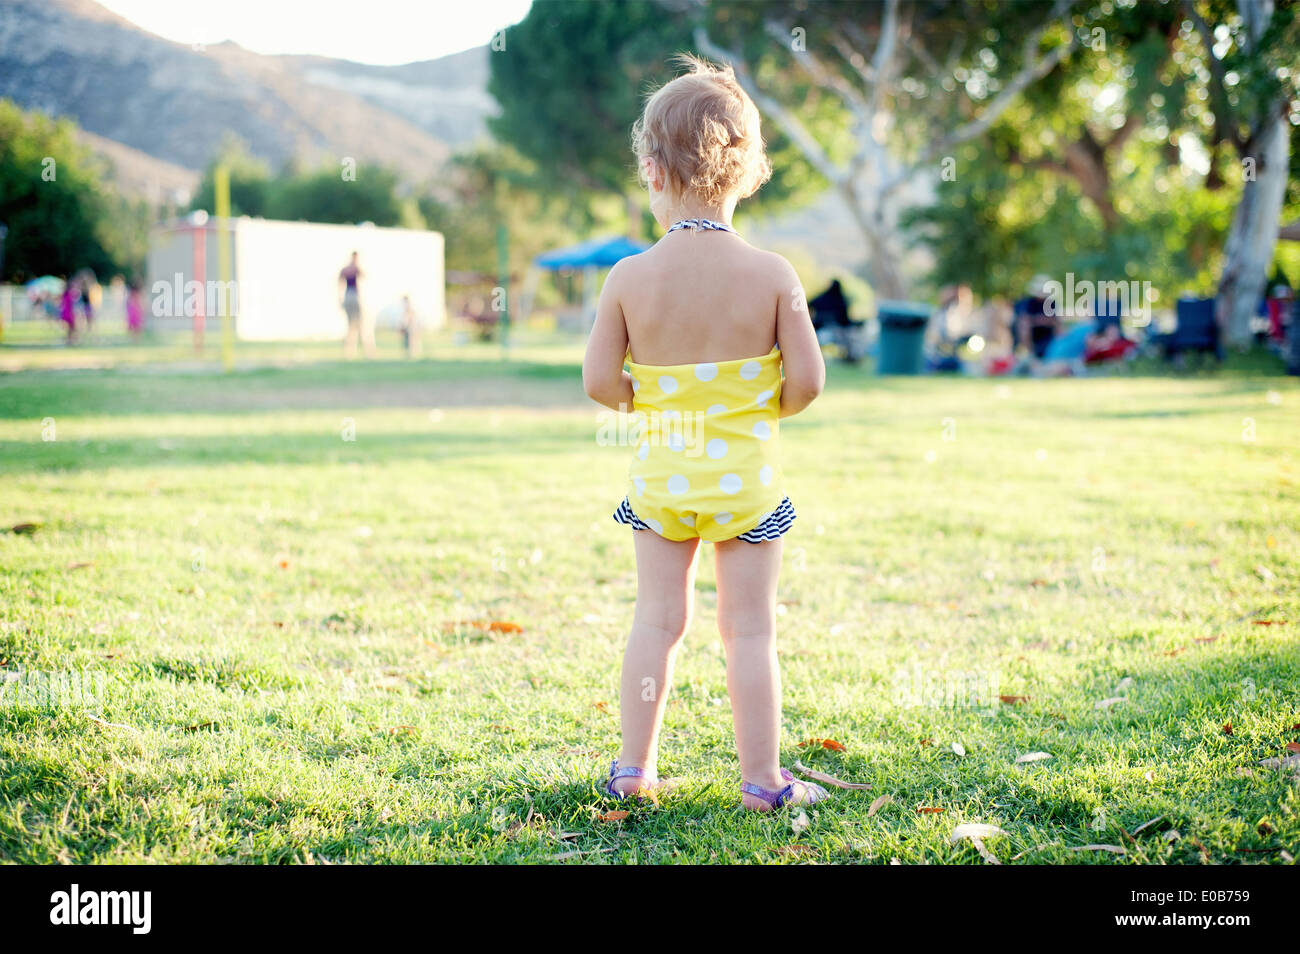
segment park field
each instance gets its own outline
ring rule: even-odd
[[[836,365],[823,398],[782,427],[788,487],[800,516],[786,542],[780,612],[786,761],[867,786],[805,811],[742,815],[709,549],[702,551],[696,616],[680,655],[662,743],[660,770],[684,781],[658,804],[609,805],[597,791],[618,744],[618,669],[635,590],[630,532],[609,519],[622,494],[628,449],[598,444],[599,412],[581,393],[579,342],[496,347],[437,342],[423,361],[336,362],[334,349],[283,346],[240,351],[234,373],[186,357],[183,347],[0,348],[0,753],[0,860],[25,863],[747,862],[1224,864],[1291,863],[1300,847],[1300,742],[1300,383],[1260,367],[1183,376],[1137,373],[1071,380],[885,379]],[[966,822],[998,826],[980,845],[951,837]]]

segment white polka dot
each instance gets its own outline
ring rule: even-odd
[[[713,459],[719,459],[723,457],[727,454],[728,448],[726,441],[720,438],[715,438],[708,441],[706,448],[706,452],[709,457]]]
[[[708,382],[713,380],[716,376],[718,372],[717,364],[711,363],[702,363],[695,366],[695,376],[702,382]]]
[[[683,435],[679,433],[671,433],[665,442],[669,449],[675,452],[680,452],[684,450],[685,446],[685,441]]]
[[[729,512],[719,512],[714,515],[714,521],[720,525],[728,523],[734,516]]]
[[[647,459],[649,452],[649,446],[648,442],[643,442],[640,446],[637,453],[638,458],[643,461]]]
[[[637,496],[643,496],[646,488],[646,481],[640,477],[634,477],[633,480],[636,490]]]
[[[631,380],[631,384],[634,394],[639,391],[640,383],[634,376]]]
[[[682,418],[680,411],[672,409],[664,411],[661,415],[661,424],[668,424],[674,422],[680,422]]]
[[[655,533],[662,536],[663,532],[663,527],[661,523],[652,518],[645,518],[644,521]]]
[[[765,407],[767,401],[771,399],[774,395],[773,390],[764,390],[756,397],[755,402],[758,407]]]
[[[693,528],[696,524],[696,518],[692,515],[684,515],[679,517],[680,522],[685,525]]]
[[[764,465],[759,472],[759,477],[760,483],[766,486],[770,484],[774,475],[774,471],[771,465]]]
[[[768,440],[771,436],[771,428],[767,421],[757,421],[753,427],[753,433],[759,440]]]
[[[706,414],[711,415],[719,413],[725,413],[727,410],[726,406],[721,404],[716,404],[708,407]]]
[[[677,380],[671,376],[665,375],[658,378],[658,387],[666,394],[672,394],[677,390],[678,386]]]
[[[743,484],[741,478],[736,474],[731,473],[723,475],[719,482],[719,486],[722,491],[729,494],[735,494],[741,491]]]
[[[688,480],[684,475],[676,474],[669,477],[667,484],[667,488],[669,492],[675,495],[680,495],[686,493],[689,489],[690,485]]]
[[[747,380],[751,380],[757,377],[761,371],[761,366],[759,362],[751,360],[742,365],[739,371],[741,378]]]

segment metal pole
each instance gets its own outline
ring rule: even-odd
[[[229,169],[224,165],[217,165],[214,176],[215,205],[217,220],[216,238],[218,245],[218,272],[221,285],[220,303],[222,327],[222,359],[224,372],[230,373],[233,369],[233,318],[231,314],[230,292],[231,286],[230,277],[230,208]]]
[[[499,325],[503,352],[508,353],[510,325],[509,285],[508,236],[506,224],[500,223],[497,230],[498,282],[502,292],[502,307]]]

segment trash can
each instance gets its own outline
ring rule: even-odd
[[[920,303],[896,301],[881,301],[878,306],[878,319],[880,326],[877,373],[884,375],[917,375],[922,371],[923,341],[931,310],[929,305]]]

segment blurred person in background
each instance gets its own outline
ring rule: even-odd
[[[402,300],[401,330],[404,348],[412,359],[417,358],[421,356],[421,330],[419,316],[415,311],[408,295],[403,295]]]
[[[338,277],[342,295],[342,305],[347,317],[347,330],[345,340],[345,355],[350,358],[356,355],[359,338],[366,357],[375,357],[375,346],[373,325],[364,322],[359,295],[359,283],[365,274],[359,266],[357,251],[352,251],[349,263],[341,269]]]
[[[1060,325],[1059,315],[1046,313],[1046,288],[1049,278],[1043,275],[1033,277],[1027,288],[1027,295],[1015,303],[1016,322],[1014,327],[1016,351],[1027,351],[1031,360],[1041,360],[1045,357],[1048,347],[1059,331]]]
[[[74,343],[76,334],[76,302],[78,295],[78,284],[75,279],[69,278],[65,283],[60,299],[59,316],[66,326],[66,344],[70,345]]]
[[[125,305],[126,324],[128,332],[132,338],[138,341],[143,329],[143,308],[141,298],[141,288],[138,280],[133,279],[129,284],[126,294]]]

